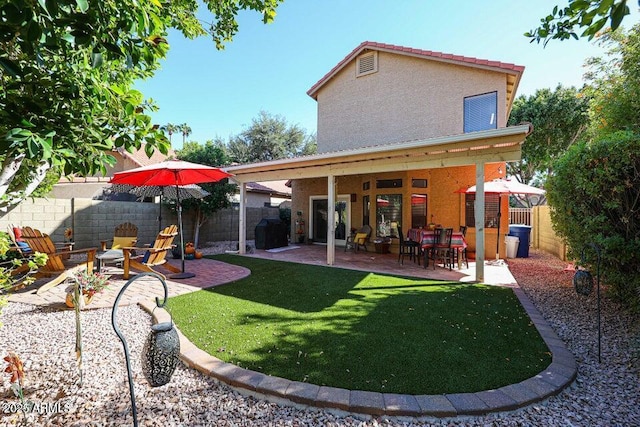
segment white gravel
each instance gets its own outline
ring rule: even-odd
[[[514,412],[459,419],[400,420],[346,416],[319,410],[285,407],[241,395],[194,370],[179,365],[169,384],[154,389],[148,386],[140,367],[141,349],[150,327],[150,316],[136,306],[118,308],[118,324],[127,338],[132,360],[139,425],[144,426],[425,426],[640,426],[640,385],[636,360],[637,339],[628,316],[611,303],[603,303],[603,362],[598,363],[595,351],[595,297],[580,299],[567,284],[528,285],[525,277],[521,284],[578,360],[578,380],[570,389],[546,401]],[[5,324],[0,330],[0,349],[3,357],[8,350],[15,350],[24,361],[27,380],[26,398],[36,404],[33,412],[27,414],[29,425],[99,426],[108,425],[133,425],[122,345],[111,328],[111,309],[89,310],[82,312],[84,355],[84,383],[80,386],[74,351],[75,325],[74,311],[60,311],[14,303],[3,308],[0,320]],[[23,415],[16,412],[18,400],[11,394],[8,374],[2,374],[0,425],[18,425]]]

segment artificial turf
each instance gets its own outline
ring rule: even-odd
[[[475,392],[519,382],[540,372],[549,365],[552,356],[510,288],[436,281],[230,255],[220,255],[212,258],[250,268],[252,274],[246,278],[210,289],[175,297],[169,300],[169,309],[178,327],[195,345],[220,359],[256,371],[293,380],[349,389],[408,394],[433,394]]]

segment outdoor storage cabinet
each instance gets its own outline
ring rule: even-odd
[[[256,249],[270,249],[288,246],[287,235],[287,226],[278,218],[264,218],[255,226],[255,243]]]
[[[517,251],[517,258],[524,258],[529,257],[529,250],[530,240],[531,226],[525,225],[509,225],[509,236],[515,236],[519,238],[519,243]]]

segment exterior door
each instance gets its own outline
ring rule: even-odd
[[[329,220],[328,217],[328,200],[325,198],[314,198],[312,201],[312,236],[314,242],[327,243],[327,233]],[[339,196],[335,208],[335,216],[333,220],[335,225],[335,241],[336,245],[345,245],[350,223],[349,200],[349,196]]]

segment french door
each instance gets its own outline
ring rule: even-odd
[[[325,198],[318,198],[312,197],[311,202],[311,208],[312,216],[311,220],[312,228],[312,237],[314,242],[327,243],[327,237],[329,220],[328,215],[328,200]],[[350,225],[350,200],[349,196],[338,196],[335,207],[335,214],[333,220],[335,227],[335,245],[345,245]]]

